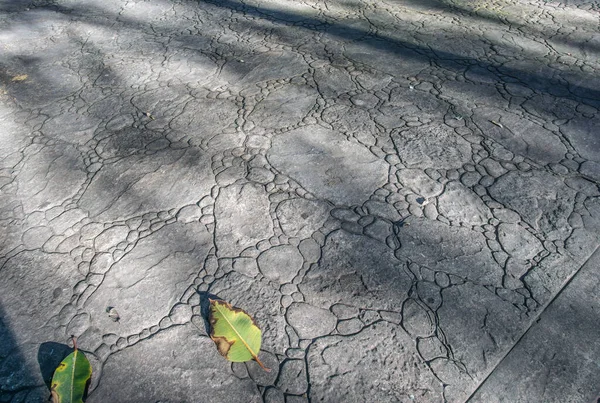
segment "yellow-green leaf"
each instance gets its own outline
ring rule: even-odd
[[[14,77],[13,77],[11,81],[16,82],[27,80],[28,76],[27,74],[20,74],[22,75],[18,75]]]
[[[224,301],[210,299],[210,312],[209,319],[211,326],[211,332],[210,337],[216,343],[218,351],[228,360],[234,362],[243,362],[254,360],[266,371],[271,371],[263,365],[258,358],[261,344],[261,331],[251,316],[243,310],[238,308],[233,307],[228,303]]]
[[[51,386],[51,391],[53,403],[82,403],[87,384],[91,377],[92,369],[88,360],[82,352],[77,349],[76,339],[73,339],[74,343],[74,351],[63,360],[56,369],[53,376]]]

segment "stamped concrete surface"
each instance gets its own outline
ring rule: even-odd
[[[344,0],[329,1],[239,0],[84,0],[11,0],[0,3],[0,402],[44,402],[50,396],[47,384],[72,335],[91,361],[94,371],[87,401],[95,402],[593,402],[600,395],[598,335],[598,251],[600,240],[600,4],[590,0]],[[264,332],[260,359],[273,371],[266,373],[255,362],[230,364],[221,357],[207,334],[206,303],[208,296],[222,298],[252,314]]]
[[[531,402],[536,401],[593,402],[589,397],[597,393],[600,382],[600,371],[598,371],[598,358],[600,354],[600,295],[600,277],[597,270],[600,265],[600,249],[598,249],[586,264],[542,315],[496,369],[470,402]]]

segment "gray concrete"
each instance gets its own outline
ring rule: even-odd
[[[598,251],[600,236],[600,5],[592,0],[475,1],[427,0],[328,1],[240,0],[199,1],[33,0],[0,3],[0,402],[43,402],[49,394],[46,384],[71,335],[77,336],[94,369],[88,402],[551,402],[592,402],[600,395],[598,335]],[[218,296],[252,313],[264,331],[260,360],[273,370],[266,374],[256,363],[230,364],[221,357],[207,335],[205,316],[207,295]]]
[[[600,277],[597,272],[600,265],[600,249],[598,249],[551,305],[546,310],[515,346],[473,397],[472,402],[531,402],[535,401],[592,402],[591,396],[600,398],[597,394],[600,383],[600,371],[598,371],[598,358],[600,354],[600,297]]]

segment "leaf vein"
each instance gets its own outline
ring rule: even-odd
[[[253,357],[253,358],[257,358],[257,354],[255,353],[233,325],[228,319],[225,314],[221,310],[219,304],[217,304],[217,308],[222,316],[231,328],[246,347]]]

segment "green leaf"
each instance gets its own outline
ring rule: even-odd
[[[254,360],[266,371],[271,371],[263,365],[258,358],[261,344],[261,331],[251,316],[241,309],[233,307],[228,303],[224,301],[209,299],[210,303],[210,314],[209,319],[211,326],[211,332],[210,337],[216,343],[218,351],[228,360],[234,362],[243,362]]]
[[[91,377],[92,371],[91,365],[85,355],[77,349],[76,339],[73,337],[74,347],[74,351],[63,360],[56,369],[53,376],[51,386],[51,391],[53,403],[82,403],[87,384]]]

